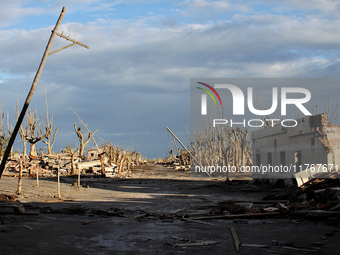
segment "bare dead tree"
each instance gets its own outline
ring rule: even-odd
[[[106,154],[108,155],[108,160],[110,165],[112,163],[118,165],[119,160],[121,157],[121,155],[122,149],[117,146],[114,146],[110,141],[105,147]]]
[[[104,157],[106,153],[105,151],[99,154],[99,155],[101,166],[102,173],[105,177],[106,173],[105,170]]]
[[[141,154],[139,151],[136,155],[136,164],[139,165],[141,161]]]
[[[18,195],[22,194],[22,177],[23,165],[23,161],[20,157],[19,162],[19,174],[18,185],[17,194],[20,194]]]
[[[218,165],[223,166],[235,166],[238,170],[241,166],[252,165],[252,153],[250,143],[247,139],[250,130],[238,127],[236,129],[226,125],[218,125],[214,127],[212,125],[212,120],[220,118],[223,119],[223,108],[220,113],[221,117],[218,117],[212,106],[213,111],[210,116],[206,116],[205,120],[199,125],[192,127],[192,135],[188,135],[189,140],[193,155],[201,166],[214,166]]]
[[[120,165],[119,167],[118,174],[121,175],[124,171],[124,165],[126,157],[126,152],[124,151],[120,161]]]
[[[113,145],[112,142],[107,142],[107,143],[104,147],[104,152],[105,150],[107,157],[108,155],[108,163],[110,166],[113,162],[114,164],[114,150],[115,150]]]
[[[327,104],[326,102],[325,108],[325,112],[327,115],[327,120],[329,125],[331,125],[337,118],[340,112],[340,110],[338,110],[338,106],[337,104],[335,108],[332,112],[331,109],[331,103],[329,99]]]
[[[78,188],[80,188],[80,180],[82,168],[80,166],[78,169]]]
[[[0,157],[2,157],[9,141],[11,135],[13,131],[13,129],[12,125],[9,124],[9,115],[8,111],[6,115],[6,112],[2,109],[2,105],[0,101]],[[5,123],[7,120],[7,128],[5,127]]]
[[[58,168],[57,172],[58,170],[57,175],[57,193],[58,199],[63,199],[61,198],[60,189],[60,160],[61,158],[59,154],[58,157]]]
[[[22,153],[25,159],[26,156],[27,158],[26,148],[27,142],[26,138],[29,134],[29,126],[26,118],[26,122],[25,120],[20,127],[19,132],[21,139],[23,143],[23,149]],[[17,108],[16,114],[18,120],[19,117],[19,110],[18,101],[17,99],[17,103],[16,110]]]
[[[36,111],[29,111],[27,115],[28,127],[28,135],[25,137],[26,139],[30,144],[30,156],[32,157],[36,157],[37,155],[35,146],[37,142],[42,141],[48,134],[45,129],[45,131],[44,132],[43,128],[39,128],[39,127],[41,123],[39,123],[36,115]]]
[[[114,158],[113,162],[114,164],[118,164],[121,152],[122,151],[118,148],[116,148],[113,154],[114,154]]]
[[[47,98],[46,87],[46,83],[44,89],[45,93],[45,97],[46,111],[46,127],[40,114],[40,117],[42,122],[42,126],[45,128],[47,135],[42,141],[43,142],[46,144],[47,148],[48,155],[51,155],[53,146],[56,138],[56,135],[58,131],[59,127],[56,127],[55,131],[54,132],[52,136],[53,122],[53,120],[54,110],[52,110],[51,118],[49,118],[48,107]]]
[[[7,143],[6,142],[6,136],[5,123],[4,125],[5,119],[5,111],[2,110],[2,106],[0,101],[0,156],[2,157]]]
[[[101,147],[102,151],[99,155],[99,157],[101,161],[102,169],[103,174],[105,170],[104,168],[103,161],[104,157],[101,155],[105,155],[107,157],[109,165],[114,164],[119,166],[119,175],[121,175],[124,171],[124,167],[126,166],[129,171],[133,165],[134,164],[138,165],[141,161],[141,156],[140,152],[136,153],[136,151],[131,151],[124,150],[115,145],[112,144],[112,142],[106,142],[106,144]]]
[[[76,175],[76,170],[74,162],[75,161],[75,157],[76,153],[80,150],[79,149],[78,147],[74,152],[71,146],[70,149],[65,149],[65,152],[69,155],[71,156],[71,175]]]
[[[328,125],[332,125],[332,124],[338,117],[340,113],[340,109],[339,111],[338,106],[337,104],[334,110],[331,110],[331,103],[329,99],[325,106],[324,114],[325,112],[327,116],[327,121]],[[320,105],[316,104],[316,107],[315,114],[319,115],[317,114],[321,113],[319,111],[319,106]],[[314,111],[313,109],[313,113],[314,115]]]
[[[75,122],[74,125],[75,131],[76,133],[80,143],[79,150],[79,156],[82,157],[84,153],[84,149],[85,145],[89,142],[91,138],[98,130],[97,128],[91,135],[91,132],[88,132],[88,136],[86,140],[84,142],[83,132],[82,134],[81,127],[77,127]]]
[[[7,136],[8,134],[7,138],[8,137],[6,141],[6,147],[7,145],[9,140],[13,132],[13,128],[12,124],[9,124],[9,112],[7,112]],[[12,149],[11,152],[12,154]]]

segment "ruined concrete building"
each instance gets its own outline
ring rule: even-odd
[[[105,149],[105,146],[103,146],[98,149],[100,150],[96,149],[89,149],[88,152],[87,158],[90,159],[97,159],[99,158],[99,154],[103,153]]]
[[[292,178],[296,178],[298,186],[310,179],[316,174],[324,173],[328,171],[336,172],[340,166],[340,127],[335,125],[329,125],[326,113],[297,119],[296,127],[285,127],[278,125],[258,130],[252,132],[251,136],[252,140],[253,162],[254,166],[258,167],[258,171],[253,173],[253,178],[265,178],[284,179],[287,184],[292,183]]]

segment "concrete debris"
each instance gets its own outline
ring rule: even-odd
[[[289,187],[281,190],[271,195],[265,197],[264,200],[287,199],[287,203],[277,203],[277,207],[281,212],[293,217],[300,217],[317,220],[325,220],[327,225],[335,226],[339,226],[340,210],[340,183],[339,178],[325,178],[324,179],[318,178],[314,178],[305,182],[298,187]],[[264,211],[267,211],[271,208],[268,208]]]
[[[178,149],[177,151],[177,155],[174,155],[174,153],[173,149],[170,149],[169,152],[170,155],[167,157],[163,159],[158,159],[156,163],[159,164],[161,164],[167,167],[173,168],[173,169],[181,171],[189,171],[191,167],[191,163],[190,159],[191,157],[189,152],[185,150],[182,150]]]
[[[318,168],[323,166],[315,166],[317,167],[310,168],[300,172],[294,174],[298,187],[300,187],[304,184],[310,181],[312,181],[316,179],[320,179],[339,178],[340,176],[340,175],[337,170],[332,171],[326,170],[326,172],[323,172]]]
[[[59,154],[47,155],[42,155],[38,157],[23,157],[17,153],[7,161],[5,170],[3,175],[17,177],[19,174],[19,163],[22,162],[23,166],[22,172],[23,176],[36,176],[37,174],[42,177],[55,177],[59,166],[60,170],[60,175],[77,175],[79,170],[83,174],[87,174],[95,176],[102,176],[114,178],[126,178],[131,177],[130,169],[136,166],[146,163],[146,160],[142,158],[140,153],[125,151],[115,148],[106,149],[106,146],[99,148],[105,152],[104,157],[96,158],[94,156],[96,150],[89,150],[89,157],[81,157],[73,155],[71,157],[69,152]],[[122,167],[121,171],[118,170]],[[107,154],[105,150],[108,150]]]

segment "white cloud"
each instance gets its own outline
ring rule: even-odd
[[[77,121],[69,107],[74,108],[94,129],[99,128],[99,135],[109,141],[105,134],[123,134],[124,139],[130,134],[157,134],[169,122],[181,131],[188,122],[189,79],[195,77],[308,77],[337,74],[339,70],[340,20],[333,17],[327,18],[308,14],[300,15],[267,12],[241,13],[252,9],[243,4],[238,5],[231,1],[185,1],[181,6],[182,11],[198,10],[200,12],[206,10],[216,15],[223,10],[232,11],[230,17],[217,21],[211,18],[204,22],[176,20],[177,16],[171,16],[166,25],[166,15],[133,17],[125,19],[110,19],[103,17],[95,19],[88,23],[64,22],[59,30],[90,46],[89,50],[76,45],[48,57],[33,101],[31,106],[44,110],[44,97],[42,85],[46,83],[50,105],[50,109],[55,108],[55,125],[61,125],[60,135],[72,134],[73,122]],[[0,72],[8,74],[10,78],[1,77],[2,81],[0,92],[9,107],[18,99],[23,101],[37,69],[51,31],[53,24],[48,24],[38,29],[0,29]],[[64,39],[56,37],[53,46],[53,50],[68,44]],[[85,11],[86,6],[96,5],[96,1],[85,1],[80,8]],[[10,22],[15,22],[24,14],[16,13]],[[291,7],[293,3],[286,1],[286,5]],[[38,9],[30,10],[37,13],[42,10]],[[80,1],[73,1],[69,4],[76,4]],[[55,7],[47,6],[48,10]],[[305,8],[301,5],[295,8]]]
[[[11,3],[15,3],[15,5],[9,6],[11,5],[1,6],[0,11],[0,28],[15,24],[15,23],[19,22],[20,18],[27,16],[34,15],[43,14],[45,9],[41,8],[32,8],[22,7],[18,5],[15,1],[11,1]]]
[[[218,10],[221,11],[229,8],[230,6],[229,2],[224,0],[219,1],[215,1],[197,0],[191,0],[193,1],[188,0],[186,1],[184,1],[183,4],[185,4],[189,6],[191,8],[195,8],[199,9],[206,8],[214,10]]]

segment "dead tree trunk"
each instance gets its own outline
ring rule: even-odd
[[[60,156],[59,154],[58,161],[58,167],[57,180],[58,178],[57,183],[58,183],[57,190],[58,199],[61,199],[60,188]]]
[[[78,147],[77,150],[73,152],[72,148],[68,149],[70,150],[65,150],[66,153],[71,156],[71,175],[76,175],[76,170],[74,162],[75,156],[79,149]]]
[[[37,185],[35,186],[39,187],[39,171],[37,166],[35,166],[36,173],[36,177]]]
[[[104,153],[99,154],[101,166],[102,173],[105,177],[106,176],[105,167],[104,161],[104,157],[106,153],[107,152],[102,152]]]
[[[81,169],[82,171],[81,167],[78,167],[78,188],[80,188],[80,181]]]
[[[39,124],[36,116],[36,112],[30,111],[29,111],[27,115],[28,123],[28,133],[25,139],[30,143],[31,147],[30,153],[30,157],[36,157],[37,155],[35,147],[36,143],[44,139],[48,134],[49,133],[45,130],[44,132],[43,128],[38,129],[38,127],[41,125]]]
[[[78,127],[77,129],[76,124],[75,122],[74,125],[75,131],[78,137],[80,143],[79,150],[79,156],[82,157],[84,153],[84,149],[85,145],[89,142],[91,138],[98,130],[99,129],[95,130],[91,135],[90,131],[88,134],[88,137],[86,141],[84,141],[82,132],[80,127]]]
[[[1,111],[0,118],[0,157],[2,157],[3,156],[6,145],[6,132],[4,123],[5,119],[5,111],[2,111],[1,106],[1,102],[0,105],[0,113]]]
[[[42,125],[46,131],[47,135],[46,136],[42,141],[43,142],[46,144],[47,148],[48,155],[51,155],[53,146],[56,138],[56,135],[58,131],[58,127],[57,126],[53,135],[52,134],[53,124],[53,120],[54,110],[52,110],[51,118],[49,118],[48,107],[47,98],[46,85],[46,83],[44,87],[45,95],[46,113],[46,127],[44,124],[43,119],[40,114],[40,116],[42,123]]]
[[[119,170],[118,174],[121,175],[124,171],[124,166],[125,156],[126,158],[125,150],[124,152],[121,159],[120,164]]]
[[[117,147],[114,157],[114,164],[118,164],[120,153],[119,149]]]
[[[75,175],[76,174],[74,162],[75,154],[74,152],[71,156],[71,175]]]
[[[22,159],[20,159],[19,162],[19,174],[18,187],[17,194],[20,194],[18,195],[22,194],[22,174],[23,166]]]
[[[19,132],[21,139],[23,143],[23,149],[22,153],[24,158],[24,160],[27,156],[26,150],[27,146],[27,142],[26,137],[28,137],[29,133],[29,128],[27,120],[23,122],[23,123],[20,127]],[[19,110],[18,99],[17,102],[17,120],[19,117]]]
[[[136,164],[139,165],[141,161],[141,153],[138,152],[136,156]]]
[[[113,148],[110,144],[109,149],[109,162],[108,162],[110,166],[113,162]]]

